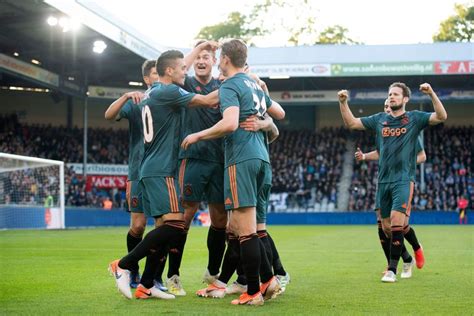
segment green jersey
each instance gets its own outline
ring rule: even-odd
[[[198,132],[209,128],[213,126],[223,118],[218,107],[214,108],[189,108],[185,109],[185,113],[183,125],[184,134],[183,138],[190,134]],[[202,141],[192,145],[186,150],[180,150],[179,158],[181,159],[190,158],[222,163],[224,162],[224,151],[222,139],[214,139],[212,140]],[[212,78],[208,84],[204,85],[199,82],[196,78],[187,76],[185,82],[184,89],[191,92],[199,94],[206,95],[219,88],[220,84],[219,80]]]
[[[367,117],[361,118],[362,123],[366,129],[375,131],[377,140],[376,142],[379,146],[379,166],[378,183],[388,183],[402,181],[414,181],[414,177],[416,170],[416,158],[417,154],[416,147],[420,131],[428,126],[431,113],[418,111],[409,111],[397,118],[383,112]]]
[[[249,116],[256,115],[260,117],[264,115],[268,107],[271,107],[271,100],[254,80],[243,73],[239,73],[223,82],[219,90],[220,107],[222,114],[228,108],[232,106],[236,106],[240,108],[239,122],[245,121]],[[267,143],[263,132],[250,132],[238,127],[236,131],[226,136],[224,140],[225,150],[225,167],[251,159],[261,159],[269,164],[269,156],[266,148]]]
[[[117,120],[124,118],[128,120],[129,126],[129,148],[128,171],[128,180],[135,181],[139,179],[139,175],[140,165],[143,155],[144,150],[143,145],[142,117],[140,107],[129,100],[122,108],[119,113]]]
[[[421,136],[418,136],[415,149],[416,157],[417,158],[418,153],[419,153],[424,150],[424,148],[422,144],[422,141]],[[415,169],[412,169],[412,173],[410,177],[410,181],[415,182],[416,174],[416,167],[415,165]],[[376,147],[378,152],[380,153],[380,145],[377,141]],[[377,139],[378,141],[378,138]]]
[[[178,160],[178,154],[180,142],[181,114],[181,109],[187,106],[195,94],[186,91],[176,85],[172,84],[167,85],[157,82],[145,93],[145,97],[140,105],[142,117],[144,145],[144,155],[140,170],[140,179],[148,177],[162,177],[175,176]]]

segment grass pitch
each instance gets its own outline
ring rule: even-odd
[[[426,262],[424,269],[414,271],[414,276],[407,280],[400,279],[394,284],[380,283],[381,273],[385,268],[384,257],[378,241],[376,226],[271,226],[269,230],[280,252],[284,266],[291,275],[292,281],[284,294],[260,307],[244,306],[231,306],[230,301],[233,297],[221,299],[206,299],[195,297],[194,292],[204,286],[200,282],[207,263],[206,228],[194,227],[190,231],[181,270],[181,278],[188,295],[171,301],[155,300],[137,301],[124,299],[116,290],[113,278],[108,275],[107,266],[109,262],[125,254],[126,227],[117,228],[52,231],[0,231],[0,314],[68,315],[73,314],[153,314],[162,313],[184,315],[262,314],[272,315],[381,314],[434,314],[473,315],[472,297],[474,290],[474,228],[470,226],[418,226],[414,227],[425,250]]]

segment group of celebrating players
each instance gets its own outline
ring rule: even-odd
[[[157,298],[170,299],[187,294],[181,283],[179,271],[188,233],[192,220],[202,201],[208,201],[211,223],[207,236],[208,264],[203,279],[207,287],[196,292],[197,296],[221,298],[231,294],[241,294],[230,303],[237,305],[263,305],[265,300],[273,299],[284,292],[291,278],[283,267],[273,240],[266,229],[266,215],[272,180],[268,145],[278,137],[278,130],[272,119],[282,120],[286,114],[278,103],[270,99],[268,90],[264,82],[248,71],[246,44],[240,40],[232,39],[220,45],[211,41],[200,41],[188,55],[184,56],[180,51],[170,50],[162,53],[156,61],[148,60],[142,66],[143,78],[149,89],[144,93],[134,92],[126,93],[110,105],[105,114],[107,120],[127,119],[129,123],[130,145],[127,199],[131,217],[131,225],[127,235],[128,254],[121,259],[111,262],[109,266],[120,292],[127,298],[132,299],[132,288],[136,288],[134,296],[139,299]],[[428,125],[438,124],[447,119],[446,111],[429,84],[420,85],[420,90],[431,97],[436,112],[405,111],[405,107],[410,97],[410,89],[403,82],[390,85],[385,111],[368,117],[355,118],[349,109],[347,90],[338,92],[341,113],[346,126],[351,129],[365,129],[375,131],[377,151],[366,154],[356,151],[356,160],[379,160],[377,203],[378,232],[387,262],[382,282],[395,282],[399,258],[404,259],[402,278],[410,278],[414,264],[420,269],[424,263],[424,255],[415,233],[408,223],[413,193],[418,152],[424,152],[418,141],[419,134]],[[219,78],[213,78],[212,69],[216,62],[216,51],[220,47]],[[155,227],[143,238],[147,217],[155,218]],[[415,252],[414,260],[404,246],[404,237],[410,242]],[[138,262],[146,257],[145,267],[140,277]],[[170,264],[165,282],[162,277],[166,261]],[[235,271],[238,277],[234,283],[227,285]],[[189,76],[185,73],[193,65],[195,76]]]
[[[201,201],[208,201],[211,221],[207,241],[209,253],[208,266],[202,280],[209,285],[195,294],[202,297],[223,297],[228,294],[241,294],[231,303],[237,305],[260,305],[284,292],[290,280],[289,274],[284,270],[274,243],[265,226],[266,214],[272,179],[268,148],[268,144],[279,136],[272,119],[282,120],[286,114],[279,104],[270,99],[264,82],[248,72],[246,44],[235,39],[222,43],[219,61],[220,79],[212,78],[212,68],[216,62],[217,42],[200,41],[187,56],[176,50],[165,51],[156,61],[146,61],[142,67],[144,80],[149,88],[145,93],[135,92],[127,93],[110,105],[105,114],[108,120],[125,118],[129,120],[130,142],[128,200],[131,213],[131,226],[127,236],[128,255],[119,260],[113,261],[109,266],[120,292],[127,298],[132,298],[131,288],[136,286],[135,297],[141,299],[151,298],[172,299],[186,294],[180,281],[179,270],[189,228]],[[155,218],[155,228],[142,239],[146,224],[146,216]],[[168,276],[165,284],[161,278],[167,256],[169,263]],[[146,265],[140,278],[138,271],[138,262],[146,256]],[[236,270],[238,275],[237,282],[226,286]],[[191,78],[185,74],[193,64],[195,73]]]

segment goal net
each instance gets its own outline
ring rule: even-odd
[[[60,229],[65,227],[64,188],[64,163],[60,161],[0,153],[0,229],[33,228]]]

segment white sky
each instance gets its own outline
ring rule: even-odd
[[[316,16],[318,20],[317,25],[323,28],[330,25],[339,24],[349,29],[349,37],[367,44],[401,44],[424,43],[432,42],[432,36],[438,29],[441,21],[454,14],[454,3],[473,3],[473,0],[334,0],[318,1],[314,0],[312,5],[317,9]],[[231,11],[240,11],[246,13],[259,0],[234,0],[230,1],[222,0],[173,0],[169,1],[157,0],[101,0],[98,4],[161,45],[184,48],[192,46],[196,35],[202,27],[222,22]],[[288,45],[285,38],[276,34],[272,34],[257,42],[257,46],[263,47]],[[298,17],[289,16],[284,19],[290,22]]]

